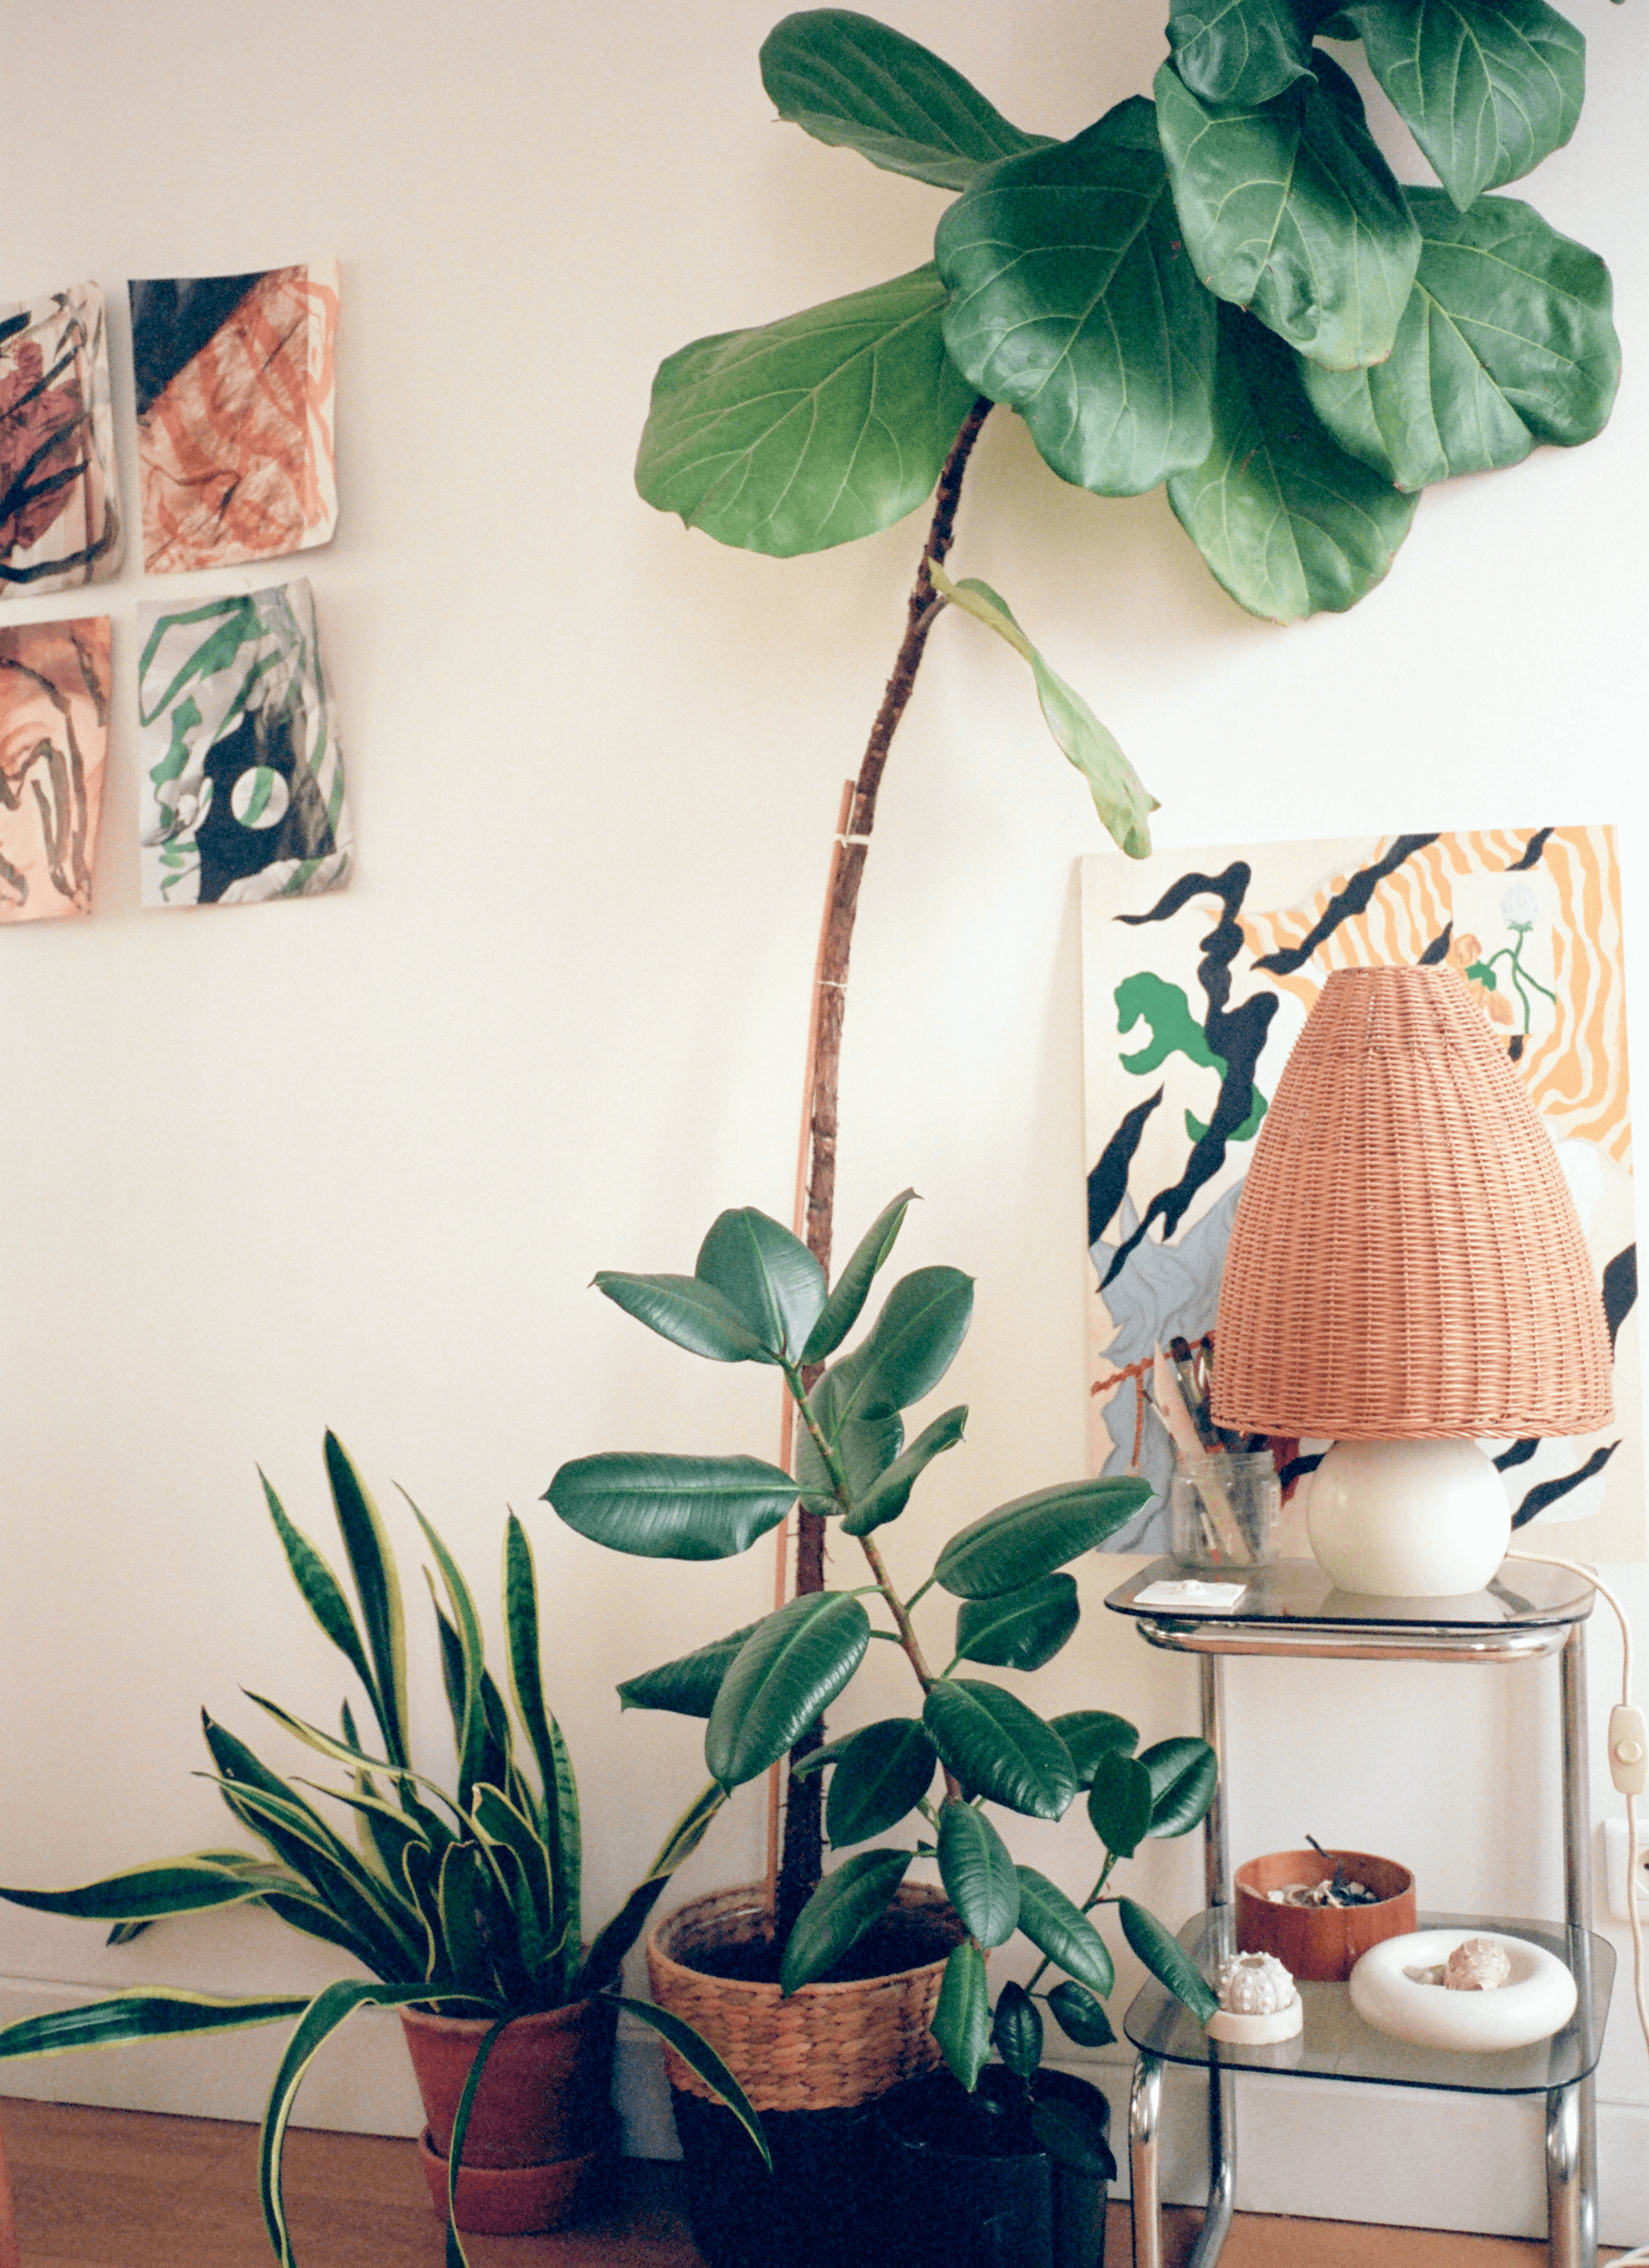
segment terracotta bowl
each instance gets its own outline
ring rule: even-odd
[[[1323,1853],[1310,1849],[1267,1854],[1240,1866],[1235,1875],[1236,1940],[1239,1951],[1270,1953],[1298,1979],[1318,1982],[1345,1982],[1358,1960],[1371,1946],[1417,1927],[1413,1872],[1392,1860],[1351,1851]],[[1349,1877],[1377,1891],[1379,1904],[1343,1908],[1290,1906],[1270,1902],[1267,1892],[1290,1883],[1314,1884],[1333,1878],[1336,1860],[1343,1862]]]

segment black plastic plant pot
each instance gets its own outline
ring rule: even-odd
[[[879,2240],[886,2224],[886,2205],[876,2198],[874,2107],[762,2113],[774,2169],[769,2176],[743,2129],[725,2108],[673,2088],[674,2119],[682,2150],[689,2218],[695,2243],[710,2268],[869,2268],[885,2257]]]
[[[1108,2145],[1108,2106],[1100,2089],[1064,2073],[1040,2071],[1034,2083],[1034,2102],[1057,2104],[1071,2114],[1078,2145],[1056,2156],[1036,2144],[1025,2085],[999,2065],[984,2070],[972,2099],[948,2073],[935,2073],[905,2085],[877,2105],[879,2248],[871,2256],[895,2268],[1103,2268],[1108,2183],[1116,2170]]]

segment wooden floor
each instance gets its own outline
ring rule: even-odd
[[[269,2268],[272,2259],[255,2200],[256,2130],[246,2124],[13,2101],[0,2102],[0,2127],[10,2167],[22,2268]],[[295,2131],[288,2137],[286,2188],[298,2268],[443,2268],[443,2243],[410,2141]],[[1546,2248],[1510,2240],[1239,2214],[1222,2255],[1221,2268],[1540,2268]],[[681,2214],[676,2168],[627,2161],[622,2207],[605,2220],[561,2235],[467,2240],[473,2268],[703,2268]],[[1107,2247],[1108,2268],[1127,2268],[1132,2256],[1127,2206],[1112,2205]],[[1199,2214],[1171,2213],[1166,2268],[1181,2268],[1196,2237]]]

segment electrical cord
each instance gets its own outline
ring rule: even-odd
[[[1627,1825],[1627,1918],[1631,1938],[1634,1992],[1638,2015],[1645,2044],[1649,2049],[1649,2000],[1646,1997],[1643,1930],[1638,1889],[1638,1843],[1635,1796],[1625,1791]],[[1621,1602],[1594,1569],[1580,1563],[1551,1555],[1511,1550],[1509,1558],[1555,1565],[1579,1575],[1592,1584],[1611,1608],[1619,1624],[1623,1646],[1622,1705],[1631,1706],[1632,1640],[1630,1624]],[[1649,2243],[1616,2257],[1613,2268],[1649,2268]]]

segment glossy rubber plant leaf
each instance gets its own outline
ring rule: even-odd
[[[935,1266],[916,1270],[893,1285],[864,1344],[838,1368],[850,1370],[841,1398],[841,1417],[861,1421],[876,1419],[906,1409],[926,1396],[944,1377],[967,1335],[973,1307],[974,1279],[953,1267]]]
[[[1100,1757],[1088,1793],[1087,1806],[1090,1821],[1108,1852],[1124,1859],[1131,1857],[1152,1827],[1154,1800],[1152,1776],[1140,1761],[1113,1750]]]
[[[712,1778],[729,1790],[758,1776],[785,1752],[850,1680],[869,1645],[870,1621],[857,1597],[827,1591],[799,1596],[760,1622],[724,1678],[706,1727],[705,1756]]]
[[[696,1261],[695,1276],[724,1295],[768,1353],[796,1362],[825,1302],[826,1286],[821,1265],[804,1244],[779,1223],[752,1207],[722,1212],[707,1233]]]
[[[899,1456],[904,1442],[904,1424],[895,1410],[865,1416],[864,1377],[868,1358],[866,1344],[843,1358],[815,1384],[808,1403],[820,1430],[833,1445],[851,1501],[862,1502]],[[808,1508],[828,1517],[842,1513],[829,1469],[808,1431],[800,1431],[797,1441],[797,1476],[799,1491]],[[845,1418],[843,1413],[850,1405],[862,1414]]]
[[[760,328],[699,339],[667,358],[658,371],[637,464],[637,486],[645,500],[726,544],[783,557],[816,551],[876,532],[902,519],[931,493],[975,393],[947,355],[939,328],[946,289],[932,265]]]
[[[1035,2102],[1032,2110],[1032,2130],[1039,2146],[1059,2164],[1085,2177],[1108,2182],[1115,2178],[1118,2168],[1100,2122],[1077,2105],[1054,2096]]]
[[[887,1831],[904,1819],[928,1793],[938,1759],[924,1727],[913,1719],[897,1718],[867,1725],[839,1745],[826,1802],[826,1834],[833,1847],[840,1849]]]
[[[966,1940],[953,1948],[946,1962],[937,2007],[930,2027],[953,2075],[970,2094],[989,2056],[990,2043],[990,2015],[983,1953],[978,1946]]]
[[[970,1934],[987,1948],[1004,1944],[1018,1926],[1020,1899],[1020,1883],[1012,1857],[997,1831],[980,1809],[952,1798],[940,1808],[938,1837],[939,1867],[946,1893]]]
[[[771,2157],[760,2117],[734,2075],[713,2049],[688,2022],[652,2003],[634,2000],[615,1994],[614,2005],[659,2034],[681,2058],[708,2084],[743,2126],[770,2172]]]
[[[843,1520],[843,1532],[853,1536],[864,1536],[902,1514],[917,1479],[936,1456],[961,1442],[968,1412],[963,1404],[940,1414],[858,1497],[853,1510]]]
[[[882,1849],[858,1853],[826,1875],[798,1916],[783,1953],[780,1982],[784,1996],[821,1977],[881,1919],[907,1871],[915,1853]]]
[[[1150,1485],[1141,1479],[1123,1477],[1086,1480],[1056,1485],[1001,1506],[952,1536],[939,1554],[935,1571],[938,1582],[953,1595],[973,1600],[997,1597],[1031,1583],[1097,1546],[1123,1526],[1149,1498]]]
[[[667,1663],[624,1681],[616,1688],[622,1709],[639,1708],[667,1712],[707,1720],[728,1668],[757,1626],[754,1623]]]
[[[625,1311],[674,1344],[711,1360],[777,1362],[779,1358],[765,1347],[728,1299],[717,1288],[696,1277],[665,1274],[648,1275],[602,1270],[593,1279],[596,1287]]]
[[[812,1365],[824,1361],[836,1350],[859,1316],[875,1276],[891,1252],[909,1204],[917,1194],[908,1188],[885,1208],[856,1248],[836,1280],[803,1351],[803,1363]]]
[[[568,1526],[607,1548],[637,1556],[696,1560],[736,1557],[784,1518],[797,1496],[797,1483],[780,1469],[747,1456],[691,1457],[644,1452],[603,1454],[568,1462],[558,1470],[544,1497]]]
[[[1138,1729],[1123,1717],[1103,1711],[1080,1710],[1056,1716],[1049,1721],[1070,1752],[1081,1787],[1090,1786],[1101,1756],[1114,1752],[1130,1755],[1137,1745]]]
[[[957,1612],[956,1652],[958,1658],[987,1665],[1031,1670],[1041,1667],[1062,1650],[1078,1624],[1080,1609],[1076,1582],[1068,1574],[1052,1573],[1016,1590],[983,1600],[964,1602]]]
[[[407,1762],[407,1680],[404,1616],[397,1569],[377,1506],[344,1447],[328,1429],[324,1439],[323,1452],[335,1511],[355,1582],[374,1674],[370,1693],[392,1764]]]
[[[1108,2045],[1115,2038],[1114,2030],[1101,2002],[1086,1986],[1066,1980],[1054,1987],[1047,1995],[1049,2007],[1063,2031],[1076,2043],[1086,2046]]]
[[[1149,1832],[1153,1837],[1169,1838],[1187,1833],[1202,1822],[1218,1789],[1218,1760],[1211,1746],[1197,1738],[1179,1737],[1164,1741],[1142,1752],[1137,1761],[1149,1777],[1152,1796]]]
[[[1173,1937],[1146,1909],[1131,1900],[1123,1898],[1118,1901],[1118,1914],[1126,1940],[1144,1965],[1203,2023],[1214,2013],[1218,2001],[1200,1971]]]
[[[985,1681],[946,1678],[936,1681],[925,1697],[923,1720],[939,1754],[968,1790],[1026,1815],[1049,1819],[1061,1817],[1077,1792],[1074,1770],[1062,1742],[1042,1719],[1006,1690]]]
[[[1410,189],[1406,195],[1423,236],[1419,272],[1388,359],[1373,370],[1339,374],[1307,367],[1301,374],[1316,415],[1347,450],[1410,491],[1458,474],[1504,468],[1521,460],[1540,442],[1571,447],[1595,438],[1610,416],[1621,367],[1609,271],[1598,255],[1557,232],[1532,207],[1516,198],[1484,197],[1461,214],[1441,190]]]
[[[1185,240],[1201,279],[1218,298],[1247,308],[1301,353],[1331,369],[1377,364],[1389,353],[1413,281],[1420,253],[1419,234],[1400,188],[1367,129],[1360,96],[1346,73],[1323,55],[1315,72],[1263,106],[1222,110],[1202,104],[1166,63],[1155,84],[1158,122]]]
[[[1064,1893],[1037,1870],[1023,1865],[1018,1868],[1021,1888],[1020,1928],[1052,1962],[1101,1997],[1108,1993],[1114,1983],[1114,1966],[1109,1951],[1086,1916]]]
[[[1214,445],[1202,466],[1170,478],[1169,504],[1218,580],[1240,604],[1255,615],[1286,623],[1321,611],[1347,611],[1380,581],[1409,530],[1417,501],[1343,448],[1318,420],[1305,393],[1299,360],[1279,339],[1239,310],[1221,305]]]
[[[1212,105],[1247,106],[1265,102],[1311,71],[1311,38],[1291,0],[1171,0],[1167,33],[1180,77],[1199,99]]]
[[[1009,122],[955,70],[905,34],[857,11],[826,7],[785,16],[760,50],[762,84],[780,115],[825,144],[851,148],[881,168],[951,189],[965,189],[983,166],[1040,145],[1048,138],[1027,134]]]
[[[1041,2014],[1028,1992],[1012,1980],[1000,1989],[991,2029],[992,2042],[1003,2063],[1020,2079],[1029,2081],[1040,2066],[1043,2043],[1043,2027]]]
[[[1459,210],[1465,210],[1484,191],[1520,178],[1568,140],[1579,119],[1585,87],[1585,40],[1579,30],[1542,0],[1355,0],[1343,11],[1362,38],[1372,70]]]
[[[1004,162],[945,212],[935,237],[936,261],[952,295],[943,320],[949,353],[975,388],[1020,412],[1043,459],[1064,479],[1102,494],[1141,494],[1174,470],[1201,463],[1208,447],[1214,341],[1211,304],[1182,245],[1151,104],[1131,97],[1071,142]]]
[[[1120,745],[1077,691],[1051,669],[1026,636],[1005,600],[988,585],[974,577],[954,583],[931,561],[928,569],[936,590],[993,630],[1030,665],[1042,715],[1057,746],[1087,782],[1099,817],[1118,845],[1130,856],[1141,858],[1151,855],[1149,814],[1159,806],[1145,788]]]

